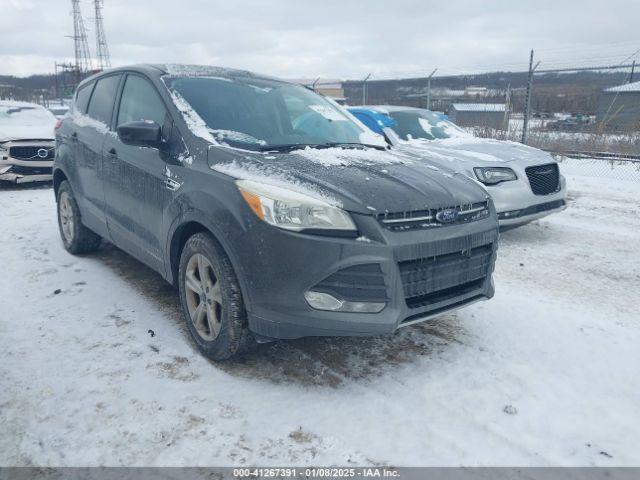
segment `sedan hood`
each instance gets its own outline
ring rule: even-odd
[[[54,140],[54,130],[53,125],[0,125],[0,141],[19,140]]]
[[[240,152],[229,148],[212,146],[209,150],[209,165],[215,170],[240,179],[246,179],[283,187],[321,197],[350,211],[371,214],[387,212],[399,212],[432,208],[442,208],[485,201],[489,196],[479,183],[451,170],[435,167],[424,153],[417,154],[408,152],[334,148],[298,150],[290,153],[264,153]]]
[[[503,141],[466,136],[429,141],[417,141],[403,142],[403,146],[409,149],[429,152],[440,160],[448,160],[459,165],[463,163],[470,168],[475,167],[499,166],[508,163],[515,162],[524,167],[554,162],[550,154],[539,149],[511,141]]]

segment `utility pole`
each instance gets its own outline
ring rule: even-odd
[[[90,54],[88,44],[86,31],[80,8],[80,0],[71,0],[72,6],[72,10],[74,21],[74,33],[72,37],[74,41],[75,57],[75,66],[79,79],[83,73],[92,69]]]
[[[521,143],[525,144],[527,139],[528,133],[528,127],[530,111],[531,94],[532,88],[533,75],[535,70],[540,62],[538,62],[534,67],[533,62],[534,54],[534,50],[531,50],[530,54],[530,58],[527,87],[524,109],[524,113],[522,134]]]
[[[366,84],[368,80],[371,76],[373,74],[369,73],[365,78],[363,81],[363,92],[362,105],[366,105],[367,104],[366,99]]]
[[[101,70],[111,67],[110,56],[103,24],[102,7],[103,9],[103,0],[94,0],[96,45],[96,51],[98,63],[98,68]]]
[[[431,79],[438,69],[436,67],[427,78],[427,107],[426,105],[427,110],[430,110],[431,96]]]

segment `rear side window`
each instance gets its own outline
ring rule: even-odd
[[[93,118],[110,126],[112,112],[117,89],[120,78],[120,75],[113,75],[98,80],[91,96],[87,114]]]
[[[94,84],[95,83],[91,83],[86,85],[79,89],[76,95],[76,101],[75,99],[74,109],[82,113],[86,113],[87,107],[89,100]]]
[[[126,80],[121,98],[117,121],[117,125],[132,121],[148,120],[153,121],[162,126],[165,122],[166,110],[164,104],[159,95],[148,81],[141,77],[136,75],[129,75]]]

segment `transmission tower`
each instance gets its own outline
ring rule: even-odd
[[[98,68],[102,70],[111,67],[110,55],[104,30],[102,12],[103,4],[103,0],[94,0],[95,16],[96,44],[96,49],[98,65]]]
[[[92,69],[91,60],[85,27],[80,8],[80,0],[71,0],[74,23],[74,33],[72,37],[74,41],[75,53],[75,66],[78,72],[79,73],[86,72]]]

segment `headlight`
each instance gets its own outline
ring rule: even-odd
[[[483,167],[481,168],[474,168],[474,171],[478,180],[486,185],[494,185],[502,182],[515,180],[518,178],[512,169],[504,167]]]
[[[262,220],[277,227],[294,231],[316,231],[327,234],[334,230],[338,234],[356,235],[357,230],[349,214],[343,210],[320,199],[315,198],[305,194],[283,188],[247,180],[237,180],[236,183],[244,199],[256,215]]]

